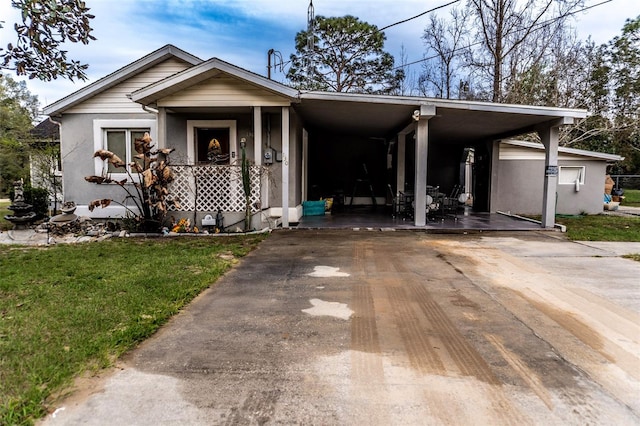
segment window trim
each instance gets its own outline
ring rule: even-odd
[[[109,130],[126,130],[128,131],[148,128],[152,139],[157,147],[157,121],[153,119],[94,119],[93,124],[94,153],[101,149],[106,149],[106,132]],[[104,161],[97,157],[94,160],[94,174],[98,176],[104,175],[107,171],[107,167]],[[116,180],[120,180],[128,177],[127,172],[121,173],[110,173],[111,177]],[[132,160],[124,158],[123,161],[128,162]]]
[[[580,169],[579,174],[579,184],[584,186],[585,182],[586,166],[559,166],[558,181],[558,185],[575,185],[575,181],[570,182],[564,181],[561,180],[562,172],[563,169]]]

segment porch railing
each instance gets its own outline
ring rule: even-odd
[[[195,211],[202,212],[215,212],[219,210],[226,212],[245,212],[245,197],[240,166],[218,165],[171,165],[174,173],[174,180],[170,185],[168,189],[170,193],[179,200],[180,208],[172,211],[191,212]],[[262,174],[264,169],[260,166],[250,166],[250,173],[251,190],[250,199],[252,213],[260,210]]]

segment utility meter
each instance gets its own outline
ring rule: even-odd
[[[264,153],[264,163],[268,165],[272,164],[274,160],[273,150],[271,148],[267,148]]]

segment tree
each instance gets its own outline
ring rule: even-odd
[[[404,74],[402,70],[393,70],[394,60],[392,55],[383,51],[386,36],[375,27],[352,16],[327,18],[319,16],[314,20],[311,49],[308,42],[310,34],[306,31],[298,32],[295,39],[296,53],[291,55],[291,66],[286,77],[301,90],[318,90],[343,92],[397,94]]]
[[[91,34],[92,29],[89,24],[90,20],[94,18],[89,12],[83,0],[61,0],[49,1],[27,0],[12,0],[12,6],[21,10],[21,23],[16,23],[14,27],[17,34],[17,42],[7,44],[6,49],[0,49],[0,69],[14,70],[19,75],[25,75],[32,79],[36,78],[47,81],[60,77],[83,80],[87,79],[85,71],[89,66],[67,58],[67,51],[63,50],[64,43],[68,41],[74,43],[79,42],[86,44],[95,39]]]
[[[619,140],[619,154],[627,157],[628,172],[640,172],[640,15],[634,19],[627,20],[622,30],[622,35],[614,38],[610,43],[611,71],[610,75],[613,86],[613,103],[615,110],[615,124],[620,131],[617,136]]]
[[[478,46],[470,51],[470,65],[480,70],[488,81],[489,98],[494,102],[504,102],[505,86],[509,77],[514,77],[522,72],[530,69],[544,56],[544,52],[557,31],[561,31],[568,16],[582,4],[583,0],[469,0],[469,6],[475,17],[475,23],[478,30],[477,38],[481,41]]]
[[[408,73],[404,72],[399,82],[398,93],[396,94],[403,96],[411,96],[415,94],[418,90],[418,78],[415,72],[411,71]],[[408,65],[408,57],[406,49],[403,44],[401,48],[399,56],[400,60],[400,68],[404,70]]]
[[[26,82],[17,82],[7,75],[0,74],[0,193],[7,194],[14,181],[21,179],[29,180],[29,153],[30,131],[33,126],[32,124],[37,115],[38,109],[38,101],[36,96],[31,95],[26,86]]]
[[[632,20],[628,20],[622,28],[622,34],[613,38],[609,43],[599,46],[587,43],[580,52],[585,61],[580,67],[584,74],[585,81],[576,102],[576,106],[589,109],[590,115],[576,126],[572,127],[562,144],[578,148],[614,153],[625,157],[624,161],[615,166],[615,172],[621,174],[636,174],[640,172],[640,16]]]
[[[466,39],[468,14],[466,9],[452,9],[450,14],[451,19],[448,23],[443,18],[439,18],[435,15],[431,15],[429,24],[425,30],[422,37],[427,48],[426,53],[431,60],[423,62],[423,73],[420,77],[419,82],[422,93],[427,96],[450,99],[456,87],[460,88],[460,79],[456,82],[463,55],[463,46],[468,43]]]

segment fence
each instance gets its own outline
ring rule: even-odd
[[[219,210],[226,212],[245,212],[246,202],[243,188],[241,170],[241,166],[213,165],[171,165],[174,173],[174,180],[169,187],[169,192],[179,200],[180,208],[172,211],[189,212],[215,212]],[[251,190],[250,199],[252,214],[260,209],[261,193],[261,187],[263,168],[259,166],[250,166],[250,186]]]
[[[640,175],[611,175],[611,177],[615,183],[615,188],[628,189],[640,189]]]

